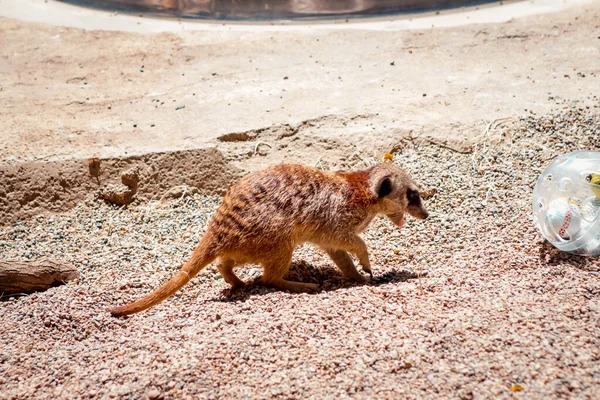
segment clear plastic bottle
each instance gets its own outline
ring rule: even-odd
[[[537,182],[533,194],[533,206],[534,220],[542,235],[552,244],[560,250],[574,254],[589,256],[600,255],[600,152],[590,151],[576,151],[559,156],[544,170]]]

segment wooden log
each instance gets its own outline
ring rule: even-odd
[[[47,259],[29,260],[20,260],[0,259],[0,296],[6,294],[27,293],[46,290],[51,287],[57,286],[80,277],[79,271],[71,265],[54,260]]]

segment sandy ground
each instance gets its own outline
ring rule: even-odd
[[[0,231],[0,249],[5,256],[33,258],[45,255],[71,262],[81,270],[82,280],[29,296],[16,297],[0,302],[0,398],[288,398],[598,398],[600,394],[600,264],[597,259],[574,257],[555,251],[541,239],[531,220],[531,191],[543,167],[555,156],[569,150],[600,147],[600,116],[596,110],[562,102],[551,115],[493,122],[474,142],[473,153],[463,154],[443,146],[406,139],[396,144],[394,162],[405,167],[426,188],[438,188],[438,193],[426,202],[433,216],[425,222],[411,221],[399,231],[385,219],[377,219],[364,236],[371,253],[376,281],[360,286],[344,281],[328,260],[312,247],[301,248],[295,255],[290,278],[322,284],[322,291],[313,295],[278,292],[253,284],[247,289],[232,293],[213,267],[208,268],[173,297],[149,311],[124,319],[110,318],[106,308],[138,298],[167,280],[192,251],[219,199],[197,195],[164,202],[139,202],[125,209],[112,207],[91,197],[72,211],[17,223]],[[240,271],[246,281],[258,280],[261,270],[252,265]]]
[[[555,156],[572,149],[599,149],[600,1],[566,11],[502,23],[402,32],[349,30],[292,32],[222,31],[149,34],[89,31],[0,19],[0,255],[7,258],[53,257],[72,263],[82,272],[81,280],[40,293],[0,300],[0,399],[65,398],[600,398],[600,262],[558,253],[542,241],[531,220],[531,189],[544,166]],[[322,292],[311,295],[276,292],[256,284],[233,294],[212,266],[173,297],[145,313],[124,319],[110,318],[107,307],[135,299],[166,281],[188,257],[220,199],[215,196],[243,173],[286,160],[329,168],[362,168],[388,151],[425,187],[439,190],[427,203],[433,216],[427,222],[411,222],[400,231],[381,218],[365,233],[376,275],[375,282],[360,286],[345,281],[327,258],[309,246],[298,250],[289,277],[321,284]],[[100,185],[118,181],[122,169],[139,166],[141,181],[137,202],[123,209],[108,205],[96,198]],[[199,194],[157,202],[173,185],[198,186]],[[102,158],[100,178],[89,176],[88,157]],[[248,281],[258,281],[260,269],[252,265],[240,273]]]
[[[279,31],[217,31],[150,34],[79,30],[0,18],[0,71],[3,75],[0,105],[6,113],[0,124],[5,140],[0,146],[0,161],[7,162],[138,155],[154,151],[172,151],[215,146],[234,157],[242,154],[219,139],[229,134],[304,124],[302,134],[313,138],[350,139],[365,149],[373,148],[372,132],[376,129],[381,143],[411,130],[446,138],[468,139],[481,130],[482,120],[549,111],[548,94],[574,100],[599,92],[598,37],[600,1],[561,12],[518,19],[502,24],[475,24],[462,27],[408,31],[334,30]],[[241,164],[257,164],[254,160],[241,160]]]

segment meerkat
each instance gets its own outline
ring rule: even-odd
[[[293,164],[284,164],[270,167],[246,176],[228,190],[209,223],[205,233],[189,259],[172,279],[150,294],[128,305],[113,308],[109,311],[115,316],[129,315],[149,308],[163,301],[184,286],[201,270],[214,261],[224,280],[234,288],[244,287],[245,283],[233,273],[235,268],[248,263],[261,264],[263,268],[262,283],[273,288],[295,292],[311,292],[319,290],[318,284],[296,282],[285,280],[295,247],[303,243],[312,243],[324,250],[347,278],[364,283],[368,279],[357,270],[349,253],[355,254],[364,271],[373,277],[366,245],[359,235],[365,230],[376,215],[386,215],[398,228],[405,224],[404,214],[408,214],[418,219],[427,219],[428,213],[422,202],[418,187],[403,169],[389,162],[383,162],[364,170],[345,172],[326,172],[315,168]]]

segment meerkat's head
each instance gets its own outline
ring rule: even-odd
[[[385,215],[396,225],[400,227],[405,224],[404,214],[407,213],[418,219],[424,219],[428,218],[429,214],[424,205],[421,198],[418,185],[412,180],[404,170],[390,162],[385,162],[375,166],[371,169],[369,178],[372,192],[376,195],[379,200],[378,204],[379,208],[378,213]]]

